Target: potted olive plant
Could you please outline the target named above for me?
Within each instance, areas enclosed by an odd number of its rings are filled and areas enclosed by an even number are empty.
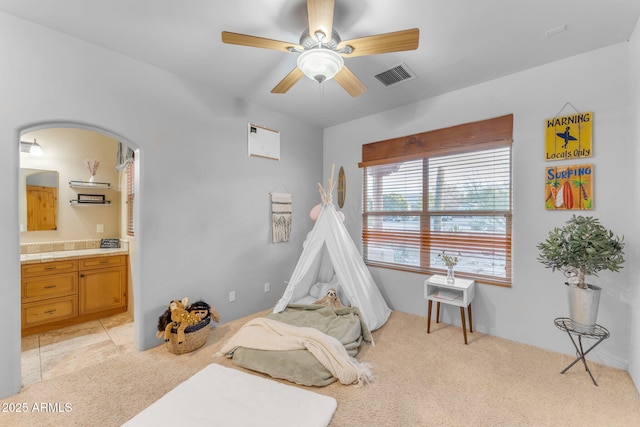
[[[585,276],[597,276],[598,271],[607,270],[618,272],[624,262],[624,247],[623,238],[616,235],[601,224],[597,218],[573,215],[562,228],[557,227],[550,231],[547,239],[537,245],[539,252],[538,260],[548,268],[561,271],[568,277],[570,316],[575,329],[582,332],[591,332],[596,322],[601,287],[585,283]]]

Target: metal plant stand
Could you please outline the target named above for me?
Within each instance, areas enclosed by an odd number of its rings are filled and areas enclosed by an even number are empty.
[[[576,351],[577,358],[560,373],[563,374],[581,359],[585,368],[593,381],[594,385],[598,386],[587,364],[585,357],[587,354],[599,344],[610,336],[610,334],[608,330],[600,325],[595,325],[592,331],[588,332],[579,331],[574,329],[571,319],[565,317],[555,318],[554,323],[557,328],[566,332],[574,346]],[[583,337],[591,339],[595,339],[598,340],[585,351],[583,349],[582,339]],[[577,344],[574,338],[575,335],[577,338]]]

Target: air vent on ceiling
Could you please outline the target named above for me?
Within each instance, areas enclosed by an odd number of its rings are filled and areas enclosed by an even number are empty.
[[[408,68],[406,64],[402,63],[393,67],[374,76],[376,78],[387,87],[404,81],[411,80],[416,78],[415,74]]]

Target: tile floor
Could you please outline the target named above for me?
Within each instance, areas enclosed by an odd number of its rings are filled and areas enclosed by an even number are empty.
[[[28,336],[22,337],[22,386],[71,372],[123,353],[135,351],[133,327],[133,320],[127,312],[109,317],[56,330]]]

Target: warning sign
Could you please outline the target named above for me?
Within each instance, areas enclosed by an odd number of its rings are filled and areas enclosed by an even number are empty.
[[[546,128],[545,137],[545,161],[577,159],[591,157],[593,156],[592,143],[592,132],[593,112],[585,112],[566,116],[552,118],[545,121]]]

